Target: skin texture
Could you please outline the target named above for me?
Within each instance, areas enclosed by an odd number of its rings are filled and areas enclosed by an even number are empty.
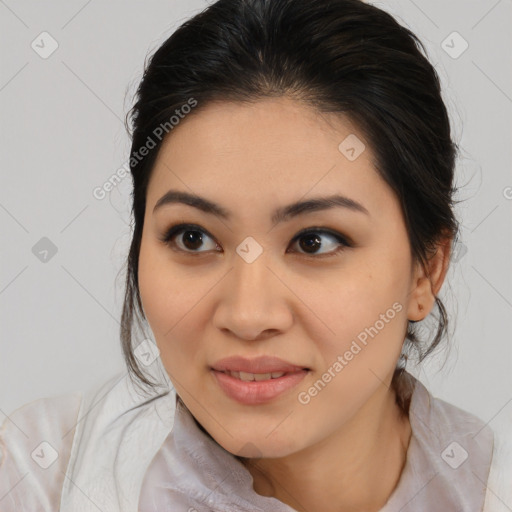
[[[212,103],[181,121],[163,142],[149,183],[139,266],[139,285],[145,315],[154,334],[165,369],[187,407],[213,438],[229,452],[251,458],[245,463],[254,478],[254,489],[262,495],[274,496],[299,511],[373,511],[383,506],[398,482],[402,470],[411,433],[409,419],[400,415],[390,383],[406,332],[407,320],[420,320],[429,314],[447,271],[450,242],[442,243],[430,261],[429,276],[412,259],[401,207],[392,190],[375,172],[371,147],[348,119],[334,114],[321,114],[291,98],[264,99],[253,104]],[[295,388],[265,404],[243,405],[223,394],[209,368],[219,359],[234,355],[247,356],[272,355],[311,370]],[[337,192],[363,204],[370,215],[339,208],[303,214],[274,226],[270,218],[275,209],[296,201]],[[395,304],[394,315],[362,348],[306,405],[298,400],[348,349],[364,329],[374,325]],[[153,213],[154,204],[170,189],[194,193],[211,199],[233,213],[231,221],[220,219],[184,204],[165,205]],[[331,235],[320,233],[321,247],[309,253],[295,236],[302,228],[325,227],[349,238],[354,245],[334,254],[339,244]],[[184,245],[183,231],[174,238],[175,250],[160,240],[172,224],[183,222],[197,224],[204,229],[202,245]],[[337,147],[350,134],[356,134],[367,148],[352,162]],[[244,260],[235,250],[250,235],[264,250],[251,264]]]

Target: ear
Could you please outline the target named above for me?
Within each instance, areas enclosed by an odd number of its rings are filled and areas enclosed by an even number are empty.
[[[410,297],[407,319],[415,321],[423,320],[431,311],[434,306],[436,297],[443,284],[449,266],[453,237],[443,236],[429,256],[427,261],[426,270],[423,267],[420,262],[416,263],[413,273],[412,288],[410,293]]]

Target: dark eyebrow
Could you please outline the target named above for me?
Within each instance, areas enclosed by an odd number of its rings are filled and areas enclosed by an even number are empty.
[[[334,195],[314,198],[303,201],[299,201],[277,209],[272,216],[272,223],[277,224],[284,221],[301,214],[334,208],[335,207],[341,207],[370,216],[369,212],[363,205],[356,201],[342,195],[338,194]],[[223,207],[207,199],[197,195],[181,191],[169,190],[165,195],[160,198],[154,206],[153,213],[164,205],[175,203],[180,203],[188,205],[198,209],[204,212],[226,220],[230,220],[232,216],[231,212]]]

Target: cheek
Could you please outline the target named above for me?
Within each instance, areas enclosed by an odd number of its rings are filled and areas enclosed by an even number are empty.
[[[311,301],[311,309],[319,312],[329,329],[323,329],[323,336],[317,337],[310,333],[311,337],[315,339],[321,362],[315,368],[315,373],[301,389],[300,404],[305,404],[303,413],[315,411],[318,417],[331,417],[333,424],[345,423],[390,377],[395,369],[405,335],[406,312],[400,290],[395,287],[396,277],[374,265],[371,271],[361,269],[352,269],[340,273],[338,279],[330,282],[328,291],[316,289],[316,300]],[[338,408],[333,408],[333,404],[344,404]]]
[[[146,318],[156,336],[165,326],[165,319],[173,309],[171,307],[172,295],[169,290],[172,283],[168,282],[167,270],[158,257],[157,251],[152,247],[152,243],[148,241],[143,237],[139,256],[138,277],[138,282],[141,300]]]
[[[199,351],[200,336],[194,335],[194,331],[200,328],[201,318],[198,314],[202,299],[208,291],[211,285],[203,279],[195,278],[192,269],[183,267],[178,270],[171,260],[166,252],[157,247],[152,247],[150,242],[141,244],[138,273],[140,296],[146,318],[155,338],[163,364],[172,373],[179,373],[180,369],[190,367],[191,360]]]
[[[323,364],[328,368],[334,363],[339,355],[346,355],[350,367],[383,368],[380,362],[389,368],[400,353],[405,334],[406,322],[406,298],[408,286],[407,276],[400,269],[400,265],[392,266],[384,254],[378,261],[375,257],[362,258],[355,264],[340,271],[335,278],[323,283],[323,288],[317,287],[310,297],[311,310],[318,311],[326,328],[321,339]]]
[[[193,290],[191,288],[194,281],[189,279],[183,271],[177,272],[173,265],[168,253],[153,240],[147,240],[143,237],[139,258],[138,274],[140,295],[146,317],[156,336],[164,334],[183,316]]]

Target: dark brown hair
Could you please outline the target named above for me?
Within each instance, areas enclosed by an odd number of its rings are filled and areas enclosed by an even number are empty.
[[[425,266],[437,243],[444,237],[457,238],[458,224],[454,215],[454,169],[458,146],[451,140],[449,117],[441,95],[439,78],[418,38],[384,11],[358,0],[219,0],[181,25],[146,62],[143,77],[137,90],[136,101],[129,113],[132,140],[130,166],[133,183],[133,236],[127,260],[126,286],[121,328],[122,349],[130,374],[143,385],[155,385],[137,364],[132,345],[135,325],[143,328],[145,320],[138,288],[138,265],[147,189],[153,166],[164,136],[155,142],[155,131],[193,98],[197,103],[190,116],[213,101],[253,102],[266,98],[286,95],[313,107],[319,112],[332,112],[346,115],[360,130],[373,149],[376,170],[394,191],[401,205],[409,237],[412,257]],[[407,355],[416,350],[420,362],[435,349],[445,334],[448,320],[442,301],[436,297],[437,311],[432,312],[437,323],[432,340],[420,339],[415,325],[409,323],[404,342],[403,357],[399,360],[392,383],[397,392],[397,399],[403,409],[408,408],[409,390],[403,363]],[[150,137],[156,145],[142,158],[138,150],[146,144]]]

